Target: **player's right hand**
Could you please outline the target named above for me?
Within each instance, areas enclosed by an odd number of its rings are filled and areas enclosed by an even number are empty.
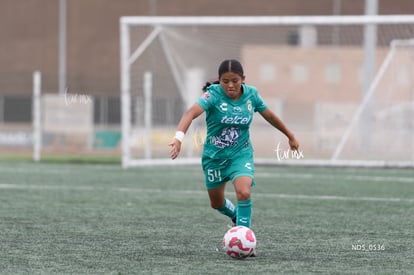
[[[181,148],[181,143],[178,139],[174,138],[173,139],[169,145],[170,147],[171,145],[170,154],[171,159],[173,159],[177,158],[180,152]]]

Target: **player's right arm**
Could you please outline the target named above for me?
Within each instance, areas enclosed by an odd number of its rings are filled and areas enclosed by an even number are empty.
[[[181,118],[177,128],[177,132],[181,132],[186,133],[191,124],[194,119],[201,115],[204,111],[202,107],[198,104],[196,103],[186,111]],[[174,137],[169,146],[171,146],[170,155],[171,159],[175,159],[179,155],[181,148],[181,141],[175,137]]]

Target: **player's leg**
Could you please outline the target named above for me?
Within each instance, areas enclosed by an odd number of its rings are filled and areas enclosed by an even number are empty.
[[[225,184],[222,185],[216,188],[208,190],[208,194],[210,199],[210,203],[211,207],[217,210],[224,215],[225,215],[232,219],[236,217],[236,211],[235,207],[231,201],[225,197]]]
[[[205,175],[205,179],[206,187],[210,199],[210,203],[211,207],[217,210],[221,213],[231,218],[231,219],[235,219],[236,214],[236,210],[234,205],[229,199],[225,198],[225,186],[226,182],[230,179],[225,168],[225,165],[223,165],[223,160],[216,160],[203,156],[202,160],[202,164]]]
[[[248,176],[240,176],[235,178],[233,182],[236,194],[237,200],[237,220],[236,225],[240,225],[250,227],[251,223],[252,207],[252,202],[250,197],[250,193],[252,184],[252,177]]]
[[[236,194],[237,200],[237,220],[236,225],[240,225],[250,227],[251,223],[252,209],[252,203],[250,195],[251,191],[251,187],[255,185],[255,182],[253,181],[254,175],[254,170],[253,152],[250,147],[245,149],[241,151],[239,157],[234,159],[233,163],[232,163],[230,176],[234,186]]]
[[[253,183],[252,177],[248,176],[238,176],[233,182],[237,198],[238,203],[237,204],[237,218],[236,225],[240,225],[245,226],[250,228],[251,223],[252,209],[252,204],[250,195],[251,187]],[[251,257],[256,257],[256,250],[254,250],[251,255]]]

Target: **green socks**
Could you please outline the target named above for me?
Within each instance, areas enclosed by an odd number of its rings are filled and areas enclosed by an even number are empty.
[[[236,216],[236,211],[235,207],[231,201],[229,199],[225,198],[225,201],[223,206],[219,208],[217,208],[218,211],[223,214],[227,216],[232,219],[233,218]]]
[[[245,226],[249,228],[250,228],[251,221],[252,207],[252,203],[251,199],[247,199],[249,200],[239,201],[238,200],[237,209],[237,226]]]
[[[237,206],[237,210],[231,201],[225,197],[225,201],[223,206],[216,209],[222,214],[227,216],[232,219],[236,217],[237,215],[237,220],[236,225],[239,226],[239,225],[244,226],[250,228],[251,223],[252,207],[252,203],[251,199],[246,200],[242,201],[238,201]]]

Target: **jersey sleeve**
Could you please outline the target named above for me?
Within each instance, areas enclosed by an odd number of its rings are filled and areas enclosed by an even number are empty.
[[[210,110],[211,106],[214,106],[215,99],[214,90],[208,88],[206,92],[204,92],[202,96],[197,99],[196,103],[201,106],[204,111]]]
[[[259,94],[256,88],[254,87],[252,87],[254,92],[256,104],[255,105],[254,111],[257,112],[262,112],[267,109],[267,105],[264,101],[263,99]]]

